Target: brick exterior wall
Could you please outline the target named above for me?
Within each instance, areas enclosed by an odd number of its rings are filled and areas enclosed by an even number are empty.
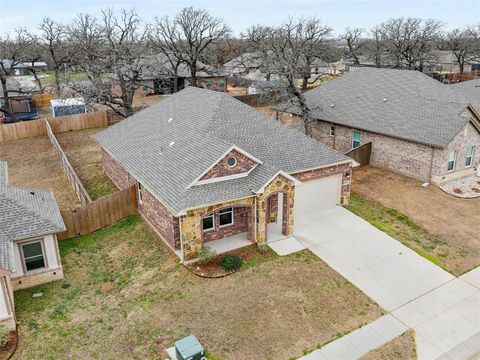
[[[180,249],[180,239],[179,218],[174,216],[165,206],[144,187],[142,187],[142,200],[138,206],[139,213],[146,219],[163,239],[165,241],[174,249]]]
[[[142,201],[138,206],[139,213],[149,222],[154,229],[173,249],[180,249],[180,242],[179,219],[176,217],[156,198],[144,187],[142,189]],[[120,189],[125,189],[135,184],[136,180],[114,159],[102,148],[102,156],[105,173],[115,184]]]
[[[267,200],[266,209],[267,213],[266,220],[267,223],[274,223],[277,221],[278,211],[278,194],[272,194]]]
[[[244,155],[235,150],[233,150],[224,157],[211,169],[199,180],[204,180],[218,178],[228,176],[241,174],[250,171],[257,163]],[[227,164],[227,159],[233,155],[237,160],[236,166],[230,168]]]
[[[372,142],[372,151],[370,165],[385,168],[401,174],[424,181],[430,181],[436,184],[451,179],[473,174],[475,165],[478,165],[480,152],[480,133],[469,123],[451,142],[444,150],[425,145],[365,131],[361,131],[361,144]],[[315,139],[343,153],[348,152],[352,147],[352,138],[354,129],[340,125],[335,125],[335,137],[330,136],[331,122],[317,121],[314,125],[312,134]],[[300,118],[286,114],[279,114],[279,118],[284,124],[303,132],[303,124]],[[474,153],[473,167],[465,170],[466,145],[472,145],[476,146]],[[452,173],[447,173],[448,158],[450,151],[454,149],[458,151],[456,170]],[[466,113],[465,116],[473,117],[472,113]]]
[[[210,241],[218,240],[225,237],[234,235],[242,233],[247,233],[247,236],[250,241],[253,241],[253,223],[252,208],[251,206],[247,207],[233,207],[234,213],[234,224],[220,228],[219,213],[220,209],[214,212],[215,221],[214,222],[215,228],[209,231],[203,232],[203,243],[206,243]],[[207,216],[211,214],[211,213],[205,215]]]
[[[102,159],[105,173],[120,190],[126,189],[135,183],[135,179],[114,159],[102,148]]]

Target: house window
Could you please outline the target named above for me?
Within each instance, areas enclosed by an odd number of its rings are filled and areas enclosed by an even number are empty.
[[[458,151],[454,150],[450,152],[448,162],[448,169],[447,167],[448,172],[454,171],[455,170],[455,166],[457,157],[457,152]]]
[[[360,146],[361,144],[361,135],[360,131],[353,131],[352,142],[352,148],[354,149]]]
[[[212,81],[211,80],[207,80],[206,83],[207,88],[210,89],[212,86]]]
[[[227,165],[229,168],[233,168],[236,165],[237,161],[236,157],[232,156],[228,157],[227,161]]]
[[[203,218],[203,231],[207,231],[215,229],[214,228],[214,214],[212,214]]]
[[[137,182],[137,199],[139,203],[142,203],[143,202],[142,187],[141,183]]]
[[[333,125],[330,126],[329,135],[333,137],[335,136],[335,126]]]
[[[473,146],[468,146],[467,149],[467,151],[465,165],[467,167],[471,167],[473,162],[474,147]]]
[[[219,215],[219,223],[220,227],[222,227],[232,225],[234,224],[233,208],[228,208],[226,209],[220,210]]]
[[[25,244],[21,245],[22,249],[23,258],[26,271],[29,271],[37,269],[45,268],[45,261],[43,252],[42,241],[36,241]]]

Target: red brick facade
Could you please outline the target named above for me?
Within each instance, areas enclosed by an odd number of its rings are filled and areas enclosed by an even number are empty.
[[[342,196],[347,196],[350,194],[351,184],[351,179],[352,167],[351,163],[335,165],[318,169],[311,170],[299,173],[293,174],[291,175],[298,180],[303,182],[318,179],[329,176],[341,174],[342,176]]]
[[[144,187],[142,189],[142,201],[138,205],[139,212],[152,226],[155,230],[173,249],[180,249],[180,242],[179,219],[176,217],[157,199]],[[124,189],[136,183],[136,180],[114,159],[103,149],[102,154],[104,170],[107,175],[115,184],[120,189]]]
[[[245,173],[251,170],[256,164],[256,162],[244,155],[235,150],[233,150],[224,157],[211,169],[199,180],[205,180],[217,178]],[[236,165],[230,168],[227,163],[227,159],[233,156],[237,160]]]
[[[220,209],[214,212],[214,224],[215,228],[212,230],[203,232],[203,243],[220,239],[226,237],[242,233],[247,233],[248,240],[253,241],[253,211],[251,206],[239,206],[233,207],[234,215],[234,224],[220,228],[219,213]],[[210,213],[205,215],[208,216],[212,214]]]

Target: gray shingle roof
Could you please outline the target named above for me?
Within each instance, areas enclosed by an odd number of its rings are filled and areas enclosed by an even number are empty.
[[[358,68],[328,83],[306,93],[306,97],[315,118],[350,127],[408,140],[441,148],[445,147],[470,119],[461,115],[469,103],[462,94],[454,91],[447,85],[441,83],[418,71],[369,68]],[[277,106],[277,109],[298,114],[296,109],[287,105]]]
[[[480,113],[480,78],[474,80],[466,81],[450,85],[453,90],[458,92],[462,94],[472,105],[474,105],[476,110]]]
[[[0,258],[0,268],[6,268],[11,269],[11,257],[10,250],[12,241],[31,237],[61,232],[65,230],[65,226],[55,199],[52,192],[34,189],[17,188],[8,186],[0,186],[0,247],[2,251],[2,255]]]
[[[280,170],[289,173],[352,160],[297,131],[285,126],[226,94],[192,87],[187,88],[109,128],[93,136],[106,151],[118,161],[139,181],[175,213],[199,206],[253,195],[267,181]],[[234,145],[242,149],[263,162],[252,171],[248,177],[209,184],[187,187]],[[173,147],[168,145],[174,141]]]

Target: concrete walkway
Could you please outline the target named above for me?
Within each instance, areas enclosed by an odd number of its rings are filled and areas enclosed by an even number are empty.
[[[289,237],[277,241],[271,242],[268,243],[268,246],[276,253],[280,256],[283,256],[291,254],[305,249],[306,247],[301,243],[293,237]]]
[[[390,312],[389,316],[402,324],[406,328],[413,328],[416,332],[417,354],[419,359],[434,359],[444,356],[465,344],[470,348],[469,353],[474,354],[480,347],[476,334],[480,333],[480,267],[458,279],[417,254],[396,240],[372,226],[367,222],[340,206],[310,215],[295,225],[295,237],[329,265],[363,291],[385,309]],[[307,359],[323,359],[326,351],[331,359],[356,359],[370,350],[370,345],[378,343],[379,338],[370,331],[360,329],[308,355]],[[390,336],[384,336],[384,342],[391,340]],[[369,349],[361,354],[358,351]],[[366,336],[369,332],[371,337]]]

